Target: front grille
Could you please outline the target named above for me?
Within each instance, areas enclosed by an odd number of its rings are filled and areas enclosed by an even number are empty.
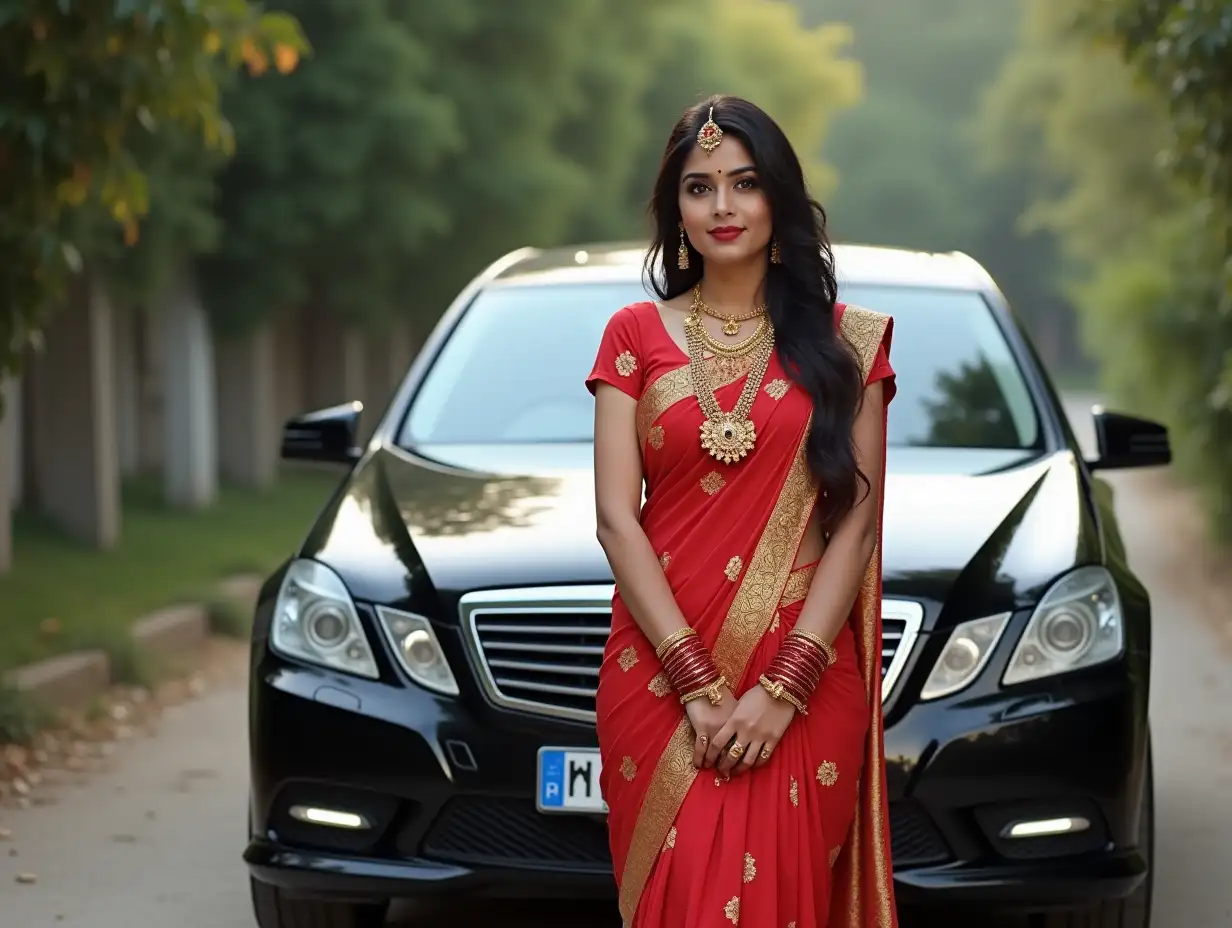
[[[525,712],[594,722],[598,675],[606,639],[610,632],[612,586],[499,589],[463,595],[460,604],[463,625],[485,690],[496,705]],[[920,627],[924,610],[915,602],[886,599],[883,603],[883,644],[882,657],[883,701],[894,688]]]
[[[539,813],[531,801],[503,798],[456,798],[447,803],[422,842],[422,855],[430,859],[473,866],[512,867],[568,870],[578,872],[611,872],[607,827],[603,818]],[[944,863],[951,859],[949,849],[926,813],[917,804],[907,801],[890,804],[892,858],[896,867]]]

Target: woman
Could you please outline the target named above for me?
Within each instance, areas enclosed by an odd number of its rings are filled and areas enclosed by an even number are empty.
[[[670,135],[652,200],[657,232],[648,260],[660,299],[623,307],[608,323],[587,385],[596,396],[595,461],[598,533],[617,582],[610,635],[600,673],[597,706],[602,772],[621,915],[630,928],[797,928],[894,926],[880,705],[880,533],[886,407],[894,392],[890,317],[839,304],[823,208],[810,199],[799,163],[781,129],[757,106],[721,95],[687,111]]]

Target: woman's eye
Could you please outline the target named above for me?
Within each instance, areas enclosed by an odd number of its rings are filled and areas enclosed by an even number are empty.
[[[695,195],[704,192],[706,189],[705,185],[700,183],[695,182],[688,187],[688,192]]]
[[[744,189],[752,189],[757,186],[754,178],[742,178],[737,184],[738,187],[742,187]]]

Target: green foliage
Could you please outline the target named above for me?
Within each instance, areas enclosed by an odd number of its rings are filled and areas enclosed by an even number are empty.
[[[15,367],[20,354],[36,339],[46,313],[62,295],[68,277],[82,266],[82,250],[71,236],[84,211],[100,206],[130,244],[138,238],[138,223],[149,207],[149,187],[141,152],[169,126],[175,126],[226,152],[231,146],[231,131],[218,107],[218,74],[243,62],[258,70],[268,66],[271,55],[282,71],[293,68],[304,46],[295,22],[284,15],[264,14],[244,0],[2,0],[0,8],[0,198],[6,205],[0,228],[0,372]]]
[[[1073,310],[1056,284],[1058,261],[1053,234],[1019,225],[1018,217],[1030,202],[1032,186],[1029,172],[1018,165],[989,166],[979,157],[980,98],[1015,44],[1018,0],[795,0],[806,24],[838,21],[849,24],[854,34],[853,52],[867,74],[867,97],[861,105],[836,117],[825,150],[838,171],[839,183],[827,205],[833,234],[837,240],[938,251],[959,250],[972,255],[988,267],[1026,323],[1047,363],[1056,371],[1078,371],[1089,363],[1075,347]]]
[[[225,231],[218,252],[202,260],[203,286],[210,310],[224,328],[242,329],[281,309],[314,305],[373,328],[398,315],[432,323],[461,285],[486,263],[512,248],[643,234],[644,207],[663,141],[681,109],[717,88],[747,94],[775,114],[802,146],[820,183],[829,181],[816,155],[831,113],[858,94],[857,68],[837,58],[846,36],[840,29],[801,30],[790,4],[775,0],[705,0],[701,5],[680,0],[549,0],[521,5],[498,0],[453,0],[447,5],[388,0],[283,0],[282,6],[302,23],[315,52],[312,64],[282,82],[243,82],[227,100],[240,150],[221,175],[219,209]]]
[[[24,694],[0,683],[0,746],[7,744],[28,744],[49,719],[50,714],[37,705]]]
[[[1229,311],[1227,149],[1208,141],[1206,125],[1224,125],[1232,112],[1232,95],[1226,64],[1227,23],[1232,21],[1232,3],[1223,2],[1224,20],[1210,18],[1212,4],[1161,4],[1150,2],[1088,0],[1077,7],[1065,0],[1031,0],[1020,47],[987,101],[991,157],[1030,166],[1035,176],[1037,201],[1023,221],[1058,235],[1067,266],[1067,290],[1080,309],[1086,343],[1101,362],[1104,384],[1116,401],[1165,421],[1170,427],[1180,467],[1196,481],[1208,499],[1212,526],[1228,537],[1232,515],[1232,315]]]

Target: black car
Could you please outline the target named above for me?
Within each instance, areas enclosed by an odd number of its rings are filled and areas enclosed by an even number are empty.
[[[341,463],[348,470],[299,549],[263,586],[253,631],[250,706],[251,795],[247,860],[261,928],[378,924],[390,899],[428,895],[615,897],[593,730],[595,686],[610,615],[612,576],[595,534],[591,454],[593,401],[584,386],[602,330],[614,310],[645,297],[640,246],[609,245],[584,249],[518,251],[493,264],[461,293],[431,334],[366,447],[356,447],[359,403],[309,413],[286,425],[284,457]],[[891,409],[884,528],[884,705],[895,880],[900,905],[952,903],[1049,911],[1041,925],[1147,928],[1151,893],[1153,816],[1148,703],[1152,627],[1148,594],[1127,564],[1102,469],[1166,464],[1171,457],[1165,429],[1151,422],[1095,409],[1099,456],[1084,461],[1051,383],[1021,325],[986,272],[969,257],[841,246],[835,250],[843,300],[894,315],[898,394]]]

